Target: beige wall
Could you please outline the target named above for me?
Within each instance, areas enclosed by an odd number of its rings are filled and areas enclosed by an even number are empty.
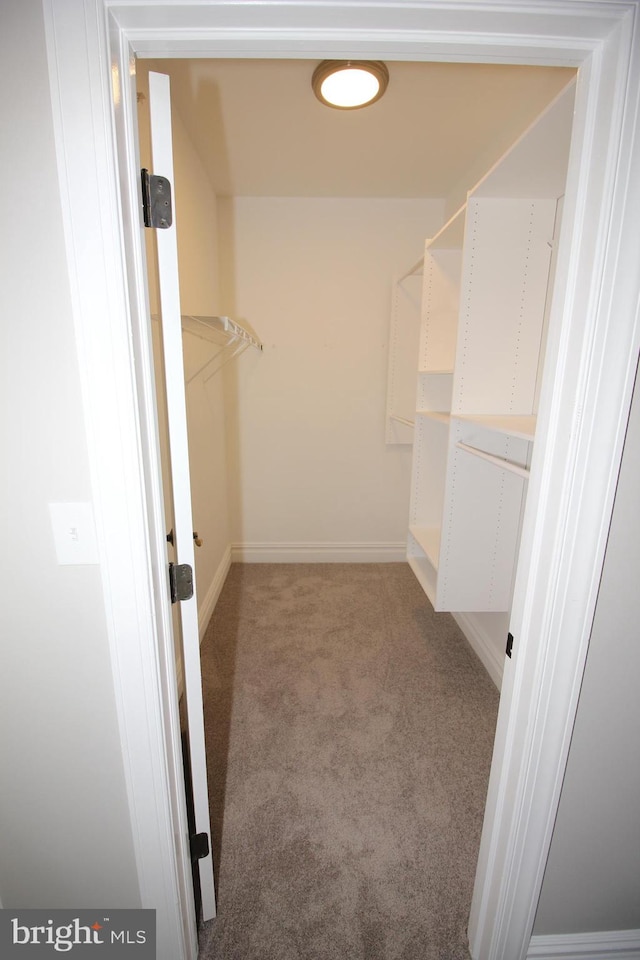
[[[637,691],[640,666],[638,574],[640,570],[640,501],[637,495],[640,472],[640,388],[636,385],[586,667],[563,789],[534,930],[534,934],[559,934],[588,931],[640,929],[640,698]]]
[[[231,436],[230,458],[233,496],[233,541],[276,552],[265,559],[287,559],[282,545],[370,548],[377,543],[399,545],[402,555],[406,544],[411,448],[385,445],[385,402],[391,289],[394,272],[407,269],[420,256],[425,237],[441,222],[442,201],[419,201],[271,198],[239,198],[219,201],[225,310],[252,325],[265,345],[262,356],[250,350],[239,359],[230,391],[237,406],[237,425]]]
[[[0,260],[2,270],[0,372],[2,419],[0,490],[2,505],[0,580],[2,584],[0,770],[0,899],[5,907],[137,907],[139,898],[98,566],[57,566],[47,503],[91,500],[91,495],[79,375],[65,263],[41,4],[35,0],[4,0],[0,36],[0,77],[4,95],[0,107],[0,127],[3,131],[0,171],[5,188]]]

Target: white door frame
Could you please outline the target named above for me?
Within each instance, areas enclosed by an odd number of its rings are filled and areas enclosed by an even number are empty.
[[[159,958],[195,957],[185,873],[184,810],[178,780],[173,654],[166,588],[159,457],[137,188],[133,179],[136,145],[133,56],[342,57],[355,54],[389,59],[462,60],[580,66],[575,129],[580,148],[572,151],[565,224],[557,274],[564,292],[554,303],[536,448],[532,468],[513,611],[514,656],[506,665],[470,928],[472,955],[479,960],[522,960],[526,955],[563,778],[597,594],[638,353],[640,193],[630,173],[640,168],[638,121],[640,35],[636,0],[378,0],[375,5],[357,0],[276,0],[266,3],[237,0],[44,0],[62,207],[114,680],[142,903],[158,910]]]

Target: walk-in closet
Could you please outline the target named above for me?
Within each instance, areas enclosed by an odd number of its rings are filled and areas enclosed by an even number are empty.
[[[408,62],[388,63],[389,85],[382,99],[360,110],[331,110],[315,98],[310,81],[318,60],[138,60],[140,166],[155,173],[150,147],[149,71],[170,76],[177,245],[198,625],[201,648],[213,847],[221,933],[206,932],[205,956],[432,957],[418,951],[435,917],[433,956],[462,959],[504,658],[508,653],[509,614],[544,375],[554,277],[573,116],[574,71],[563,68]],[[172,479],[155,232],[146,233],[149,300],[156,366],[157,415],[167,505]],[[393,939],[377,952],[374,916],[393,917]],[[174,606],[178,687],[183,683],[179,614]],[[166,514],[168,560],[177,561],[169,505]],[[337,917],[330,937],[325,919]]]

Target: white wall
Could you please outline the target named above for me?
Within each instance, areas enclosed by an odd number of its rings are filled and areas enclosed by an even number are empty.
[[[640,928],[640,697],[637,690],[640,666],[638,573],[640,569],[640,501],[637,490],[640,473],[640,388],[636,384],[590,645],[561,799],[533,933],[542,935]]]
[[[224,402],[223,377],[219,374],[207,380],[209,371],[205,370],[187,383],[186,390],[192,501],[194,527],[203,541],[202,547],[196,549],[196,585],[202,630],[206,627],[220,583],[220,574],[228,560],[230,539],[227,495],[226,422]],[[181,308],[183,313],[208,316],[220,314],[217,232],[217,199],[174,102],[172,110],[172,124],[175,180],[174,189],[178,243]],[[138,65],[138,91],[145,95],[138,108],[141,164],[152,168],[150,157],[147,63],[143,61]],[[183,338],[186,374],[188,378],[218,349],[186,333]],[[165,495],[171,491],[168,468],[164,381],[160,372],[156,380]],[[147,253],[152,314],[159,314],[153,231],[146,231]],[[161,340],[159,323],[153,323],[156,370],[161,371]],[[171,510],[167,509],[167,529],[171,526]]]
[[[2,589],[0,766],[3,786],[0,795],[0,898],[4,907],[139,907],[139,893],[122,764],[99,570],[97,566],[57,566],[47,504],[59,501],[90,501],[91,495],[79,379],[65,263],[41,4],[35,0],[4,0],[0,35],[1,125],[5,138],[0,167],[5,190],[0,248],[2,315],[0,357],[2,432],[0,584]]]
[[[249,322],[265,344],[262,356],[250,350],[241,357],[230,384],[229,397],[237,406],[237,426],[230,436],[231,487],[238,493],[232,502],[234,543],[244,545],[244,559],[263,560],[336,559],[400,559],[405,556],[411,449],[385,445],[385,400],[391,291],[394,272],[407,269],[420,256],[425,238],[442,222],[442,201],[269,198],[219,199],[224,311]]]

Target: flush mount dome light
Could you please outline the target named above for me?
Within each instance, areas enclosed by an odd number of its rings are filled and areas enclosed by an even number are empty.
[[[354,109],[371,104],[382,97],[388,85],[389,75],[386,65],[380,61],[347,61],[325,60],[318,65],[313,74],[312,87],[317,98],[326,105],[341,109]]]

